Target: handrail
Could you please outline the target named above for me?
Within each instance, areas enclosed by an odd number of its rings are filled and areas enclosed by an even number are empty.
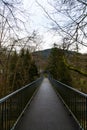
[[[62,85],[63,85],[72,90],[78,93],[83,96],[87,97],[87,94],[84,93],[74,88],[72,88],[72,87],[65,84],[57,80],[54,80],[57,82]]]
[[[38,80],[31,82],[33,83],[28,84],[17,90],[6,96],[0,99],[0,103],[4,102],[6,100],[17,93],[18,93],[23,90],[27,88],[28,87],[29,87],[33,84],[37,82],[37,81],[41,79],[40,77],[39,79],[36,79]]]
[[[33,82],[27,85],[26,85],[12,93],[1,99],[0,100],[0,130],[9,130],[13,129],[15,125],[19,119],[20,115],[23,113],[31,98],[36,90],[40,85],[40,82],[41,84],[43,78],[42,77]]]
[[[64,103],[67,107],[71,113],[75,120],[78,124],[80,129],[83,130],[87,130],[87,94],[85,94],[81,92],[80,91],[73,88],[69,86],[64,84],[65,83],[61,83],[61,82],[56,80],[51,77],[49,77],[49,79],[56,90],[58,92]]]

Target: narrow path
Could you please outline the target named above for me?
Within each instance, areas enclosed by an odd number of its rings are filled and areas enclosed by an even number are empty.
[[[79,130],[76,127],[76,126],[72,118],[66,110],[64,106],[61,102],[57,95],[56,94],[49,81],[47,78],[45,78],[42,83],[30,106],[28,108],[25,113],[22,117],[17,126],[15,129],[16,130]]]

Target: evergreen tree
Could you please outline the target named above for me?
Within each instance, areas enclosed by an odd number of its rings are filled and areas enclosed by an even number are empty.
[[[18,60],[18,55],[16,51],[14,52],[13,53],[11,56],[9,67],[9,82],[10,90],[12,91],[16,89],[17,87],[18,89],[20,77],[19,75],[19,71],[18,67],[19,69]]]
[[[69,85],[71,84],[71,80],[70,76],[69,71],[65,65],[64,60],[63,62],[64,51],[56,47],[52,48],[52,49],[49,59],[48,69],[51,74],[52,74],[53,78],[54,78],[60,81]]]
[[[38,76],[38,70],[36,65],[34,61],[32,61],[31,66],[29,70],[30,79],[32,82],[35,78],[36,77]]]
[[[12,53],[10,62],[9,67],[9,82],[10,90],[13,91],[20,88],[21,87],[36,79],[38,75],[38,72],[37,67],[33,59],[32,58],[32,57],[28,49],[24,50],[26,49],[21,49],[20,53],[19,54],[15,51],[16,52]]]

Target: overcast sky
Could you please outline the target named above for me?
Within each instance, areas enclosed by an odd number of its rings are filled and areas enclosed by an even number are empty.
[[[43,36],[44,43],[42,47],[43,49],[50,48],[51,48],[54,42],[60,43],[61,41],[61,39],[58,34],[55,34],[54,31],[48,29],[51,27],[51,22],[50,20],[46,18],[46,14],[44,13],[43,9],[42,10],[35,1],[36,0],[23,0],[24,7],[28,12],[30,15],[30,19],[28,27],[30,30],[36,30],[40,33],[39,34]],[[39,3],[43,5],[43,7],[44,7],[48,10],[50,10],[48,11],[52,10],[52,7],[48,5],[50,4],[47,3],[47,0],[38,0]],[[85,52],[87,52],[87,48],[83,48],[82,46],[82,51]],[[61,18],[63,20],[64,17],[58,16],[58,18],[61,22]]]
[[[43,43],[42,48],[42,49],[51,48],[53,47],[53,43],[57,41],[57,42],[60,41],[60,37],[54,33],[55,32],[49,29],[51,27],[50,23],[51,25],[51,21],[48,19],[47,19],[46,15],[41,7],[39,7],[37,3],[36,4],[35,0],[23,0],[24,6],[25,9],[29,11],[30,15],[30,19],[28,27],[29,26],[30,28],[28,29],[32,30],[36,30],[43,38],[44,45]],[[48,5],[50,4],[47,3],[47,0],[38,0],[38,2],[44,6],[47,10],[52,10],[52,7]]]

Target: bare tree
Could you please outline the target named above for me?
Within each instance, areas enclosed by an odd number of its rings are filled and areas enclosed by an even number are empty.
[[[53,8],[52,9],[51,14],[50,11],[46,10],[46,8],[37,1],[36,1],[37,3],[44,11],[53,24],[51,25],[53,25],[52,29],[58,31],[61,35],[64,39],[64,37],[68,37],[69,41],[70,39],[69,46],[74,46],[74,47],[78,52],[79,45],[83,45],[83,46],[87,47],[87,41],[86,43],[87,33],[86,29],[87,27],[87,2],[84,0],[60,0],[62,1],[57,0],[53,1],[54,0],[48,0],[49,5]]]
[[[48,4],[52,7],[52,11],[47,10],[46,7],[45,7],[37,1],[36,1],[38,5],[42,8],[46,15],[51,21],[52,29],[58,32],[61,36],[63,40],[62,40],[63,42],[61,43],[62,49],[64,49],[71,50],[71,49],[76,51],[79,52],[79,48],[82,46],[87,47],[87,1],[85,0],[54,0],[56,1],[51,0],[47,0]],[[69,64],[65,57],[64,56],[64,61],[66,65],[69,69],[73,70],[85,76],[87,76],[87,73],[80,70],[77,69],[79,68],[76,68]]]
[[[63,0],[60,2],[57,0],[56,0],[56,4],[59,5],[57,8],[54,4],[54,8],[58,14],[59,13],[65,15],[65,17],[69,20],[66,22],[67,21],[63,21],[67,24],[64,24],[62,28],[63,28],[63,30],[67,33],[65,34],[69,36],[68,37],[70,40],[70,44],[72,45],[74,44],[78,52],[78,49],[79,45],[83,45],[83,46],[87,47],[87,41],[86,43],[87,35],[87,30],[86,32],[87,24],[87,2],[84,1],[83,3],[83,0]],[[60,8],[58,7],[60,6]]]
[[[0,3],[0,87],[2,87],[5,94],[6,94],[8,83],[9,73],[9,69],[8,69],[10,61],[10,56],[12,52],[15,47],[16,43],[18,44],[18,43],[14,41],[18,40],[20,37],[19,33],[25,30],[26,30],[25,25],[25,18],[26,14],[25,13],[22,5],[22,1],[20,0],[1,0]]]

